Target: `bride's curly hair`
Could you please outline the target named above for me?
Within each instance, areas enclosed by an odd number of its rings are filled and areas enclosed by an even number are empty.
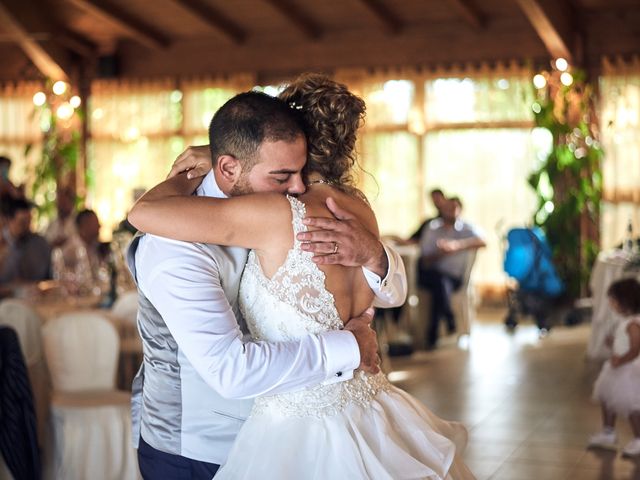
[[[354,176],[353,167],[357,164],[355,148],[358,128],[364,123],[366,106],[363,100],[349,91],[346,86],[332,80],[324,74],[302,74],[288,85],[279,95],[290,107],[299,111],[302,116],[305,125],[308,144],[308,159],[305,169],[307,173],[316,172],[322,175],[324,179],[340,187],[344,187],[348,190],[355,189],[356,180]]]

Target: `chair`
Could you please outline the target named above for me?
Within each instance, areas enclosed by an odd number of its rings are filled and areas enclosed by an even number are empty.
[[[471,330],[471,324],[475,321],[477,301],[475,288],[471,280],[471,275],[477,254],[477,249],[467,250],[467,258],[465,271],[462,279],[461,286],[458,290],[454,292],[451,298],[451,307],[455,317],[457,320],[458,338],[464,335],[469,335]]]
[[[138,295],[137,289],[120,294],[111,309],[110,315],[118,320],[121,325],[120,368],[118,380],[118,387],[129,389],[136,373],[142,361],[142,344],[137,329]]]
[[[38,444],[43,448],[47,434],[46,430],[48,422],[50,387],[50,381],[43,353],[41,331],[43,320],[34,309],[23,301],[15,299],[7,299],[0,302],[0,325],[9,326],[16,331],[24,357],[33,394],[37,425]]]
[[[111,314],[117,317],[127,321],[134,325],[136,324],[138,307],[138,294],[136,290],[132,290],[119,295],[111,309]]]
[[[475,289],[471,280],[471,273],[476,260],[477,250],[472,249],[465,252],[467,256],[465,269],[460,288],[454,292],[451,298],[451,307],[457,322],[458,338],[470,334],[471,324],[475,319],[476,301]],[[411,323],[412,327],[412,336],[415,349],[422,349],[426,347],[425,339],[427,327],[430,315],[431,296],[429,291],[418,287],[417,289],[418,303],[418,311]]]
[[[119,350],[119,338],[115,326],[101,314],[90,312],[79,312],[61,316],[46,323],[43,329],[44,348],[51,375],[53,386],[51,409],[53,440],[52,478],[79,479],[139,479],[136,455],[131,443],[130,394],[115,389],[115,379]]]

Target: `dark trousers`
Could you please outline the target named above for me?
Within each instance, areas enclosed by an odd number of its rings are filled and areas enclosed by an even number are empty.
[[[162,452],[147,444],[141,436],[139,441],[138,452],[138,459],[140,472],[144,480],[211,480],[219,469],[219,465],[204,462],[191,459],[181,456]]]
[[[431,294],[431,314],[427,328],[427,347],[433,347],[437,344],[439,325],[442,318],[446,319],[448,330],[451,332],[455,331],[455,320],[451,309],[450,300],[452,293],[459,289],[461,285],[461,279],[453,277],[431,268],[420,269],[418,273],[418,282],[421,288],[428,290]]]

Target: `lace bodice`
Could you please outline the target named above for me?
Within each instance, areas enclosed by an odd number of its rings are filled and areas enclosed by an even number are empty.
[[[239,306],[254,339],[276,342],[298,339],[304,336],[342,328],[343,324],[336,309],[334,297],[325,287],[325,275],[311,259],[312,253],[301,250],[296,234],[307,229],[302,222],[306,212],[305,205],[297,199],[287,196],[291,206],[294,243],[284,262],[270,279],[266,277],[254,251],[250,252],[240,285]],[[351,380],[329,385],[321,385],[296,392],[258,398],[255,403],[253,414],[261,414],[269,411],[287,415],[308,416],[321,416],[338,412],[351,402],[367,402],[388,384],[383,375],[371,376],[358,372]]]

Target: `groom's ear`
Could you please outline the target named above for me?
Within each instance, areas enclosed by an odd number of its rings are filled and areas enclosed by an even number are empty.
[[[238,159],[231,155],[221,155],[217,160],[217,168],[225,181],[232,185],[234,185],[240,177],[242,169],[242,166]]]

